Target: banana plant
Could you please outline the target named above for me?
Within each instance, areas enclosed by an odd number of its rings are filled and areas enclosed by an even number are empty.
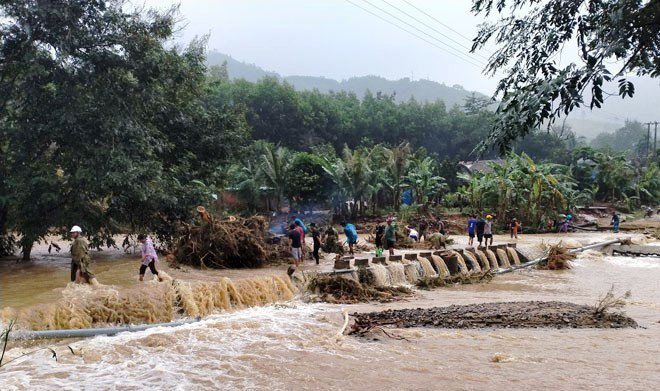
[[[413,160],[409,171],[405,179],[405,184],[412,188],[419,204],[425,204],[429,199],[431,197],[442,191],[446,191],[448,187],[443,177],[434,174],[435,168],[435,164],[433,159],[429,157],[426,157],[420,160]]]

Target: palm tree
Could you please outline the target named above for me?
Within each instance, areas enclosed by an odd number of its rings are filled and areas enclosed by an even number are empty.
[[[338,187],[345,200],[351,198],[354,202],[356,206],[352,209],[352,217],[356,217],[359,214],[363,214],[363,201],[368,199],[373,191],[374,177],[374,173],[370,166],[370,159],[369,154],[366,150],[360,149],[353,150],[345,146],[342,159],[324,164],[324,169],[335,183]]]
[[[391,149],[384,149],[387,157],[389,172],[391,181],[390,181],[389,186],[392,192],[394,208],[398,211],[400,209],[401,197],[401,191],[403,187],[404,178],[408,170],[410,160],[411,148],[409,142],[403,142],[397,146]]]
[[[262,155],[262,164],[261,169],[269,186],[273,188],[277,198],[277,207],[280,211],[281,202],[287,183],[289,163],[290,163],[288,150],[280,146],[276,147],[269,143],[265,143],[263,147],[264,151]]]

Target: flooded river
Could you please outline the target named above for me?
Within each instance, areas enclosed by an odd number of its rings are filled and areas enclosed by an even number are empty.
[[[387,304],[375,303],[352,305],[306,304],[297,297],[277,303],[213,314],[196,323],[173,328],[161,328],[109,337],[41,343],[12,343],[4,360],[18,358],[0,369],[0,382],[2,390],[43,389],[146,389],[199,390],[230,389],[432,390],[441,389],[476,390],[544,389],[553,390],[656,390],[660,376],[660,258],[609,257],[591,252],[580,255],[570,271],[527,270],[495,277],[489,284],[459,286],[419,292],[408,300]],[[374,338],[336,337],[343,321],[342,308],[349,312],[503,301],[556,300],[593,305],[613,284],[620,293],[630,290],[633,295],[624,311],[642,326],[636,329],[585,329],[579,330],[527,329],[467,330],[421,329],[392,330],[408,340],[398,340],[375,334]],[[0,307],[23,309],[61,299],[68,274],[67,259],[60,256],[27,265],[3,265],[0,274]],[[108,254],[98,258],[94,269],[100,282],[128,289],[143,289],[136,280],[138,260]],[[167,270],[175,279],[221,281],[228,276],[237,282],[248,278],[284,275],[285,266],[255,271],[210,272]],[[540,240],[528,235],[520,239],[521,245]],[[47,345],[57,353],[57,362],[49,350],[34,351]],[[574,235],[572,239],[584,241],[594,239],[585,235]]]

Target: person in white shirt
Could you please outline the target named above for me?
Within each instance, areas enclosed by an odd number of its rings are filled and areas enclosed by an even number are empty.
[[[419,235],[418,231],[411,227],[407,227],[409,231],[409,237],[416,241],[419,241]]]

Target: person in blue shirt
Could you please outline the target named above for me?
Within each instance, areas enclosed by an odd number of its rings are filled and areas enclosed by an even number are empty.
[[[293,224],[299,225],[303,230],[304,234],[308,232],[307,228],[301,219],[296,217],[297,216],[293,216]]]
[[[354,249],[353,251],[354,246],[357,242],[358,238],[358,235],[355,226],[352,224],[344,222],[342,222],[341,225],[344,229],[344,232],[346,236],[347,242],[349,246],[349,252],[352,256],[354,253]]]
[[[468,221],[468,234],[469,238],[468,245],[471,246],[473,245],[475,234],[476,226],[477,222],[476,217],[475,215],[470,215],[470,219]]]

